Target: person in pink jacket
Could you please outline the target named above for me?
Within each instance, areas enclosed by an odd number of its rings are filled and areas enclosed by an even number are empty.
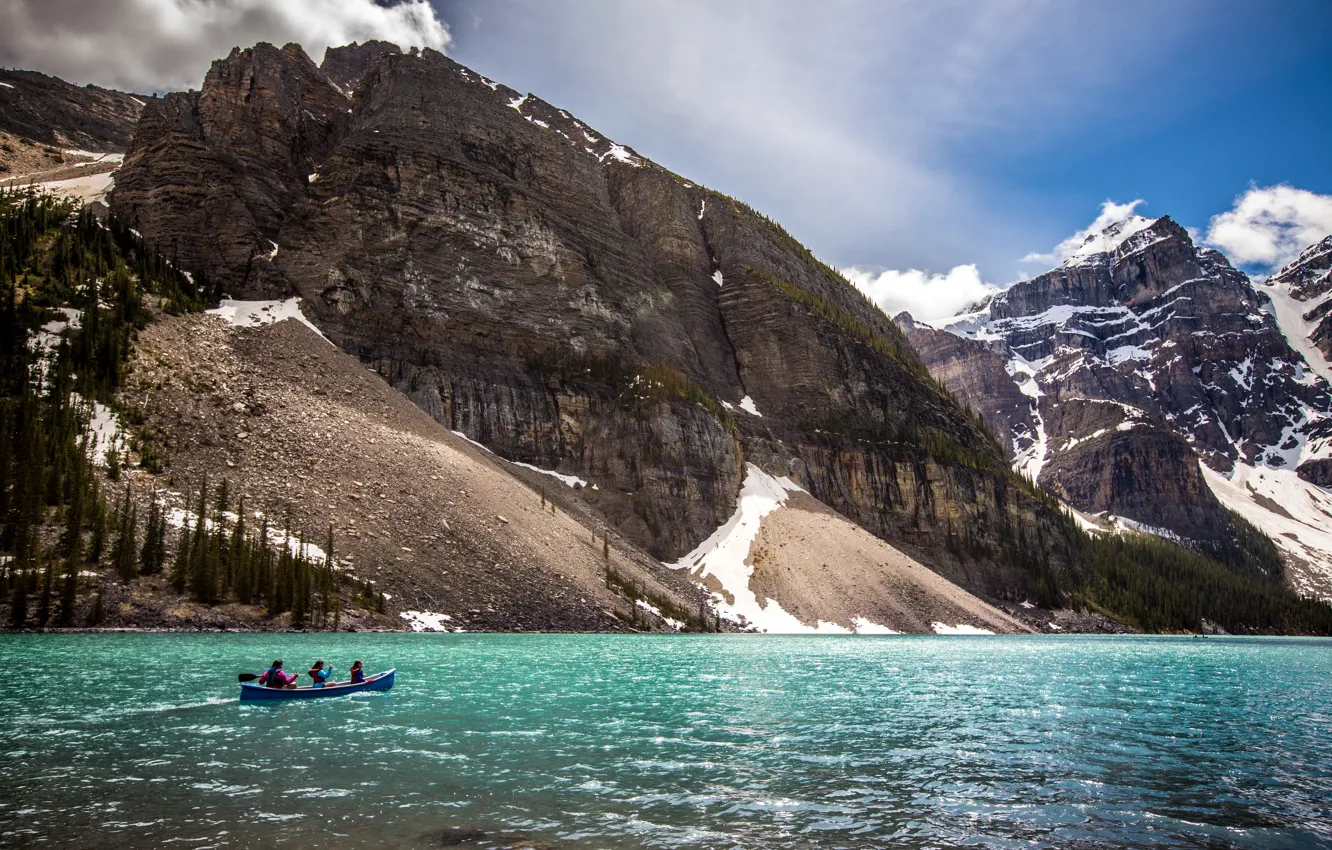
[[[259,679],[259,684],[267,687],[288,689],[296,687],[297,674],[286,674],[282,669],[283,662],[279,659],[274,661],[272,665]]]

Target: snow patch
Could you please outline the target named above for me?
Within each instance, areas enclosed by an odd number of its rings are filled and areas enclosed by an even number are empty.
[[[1109,515],[1108,519],[1118,531],[1152,535],[1177,542],[1182,542],[1182,537],[1167,528],[1154,526],[1125,517],[1117,515]]]
[[[92,444],[92,462],[96,465],[105,467],[107,463],[106,455],[110,450],[121,451],[125,448],[121,428],[118,417],[112,409],[94,400],[88,433]]]
[[[114,171],[36,184],[38,189],[58,195],[66,196],[85,203],[103,201],[114,185]]]
[[[1273,317],[1288,342],[1295,351],[1302,355],[1309,368],[1326,381],[1332,382],[1332,364],[1310,339],[1310,335],[1316,328],[1319,322],[1306,320],[1304,316],[1332,298],[1332,292],[1320,299],[1303,302],[1296,299],[1290,294],[1289,287],[1284,283],[1273,284],[1269,281],[1262,289],[1271,299],[1262,309]]]
[[[966,624],[949,625],[942,622],[933,622],[931,626],[935,633],[941,635],[994,635],[992,631]]]
[[[268,546],[278,549],[285,548],[292,556],[302,557],[314,564],[321,564],[328,560],[328,553],[319,546],[308,541],[303,543],[299,535],[288,536],[283,529],[268,525]],[[188,523],[193,534],[198,528],[198,518],[192,507],[188,510],[176,507],[168,507],[165,513],[165,522],[174,528],[181,529]],[[331,565],[333,569],[350,573],[354,569],[349,561],[340,561],[335,559]],[[203,524],[205,529],[211,532],[217,528],[217,524],[212,517],[205,517]],[[225,521],[234,525],[240,518],[235,512],[229,511],[223,514]],[[264,518],[263,512],[255,510],[251,516],[255,523],[260,523]],[[256,524],[252,530],[257,530],[260,526]]]
[[[1200,465],[1206,482],[1219,500],[1263,531],[1290,556],[1285,575],[1297,593],[1332,603],[1332,493],[1301,479],[1292,468],[1276,469],[1236,463],[1230,476],[1212,470],[1205,464]]]
[[[620,162],[636,167],[642,167],[644,163],[619,144],[612,141],[609,150],[598,158],[600,162],[605,163],[608,157]]]
[[[723,275],[720,269],[713,272],[712,279],[720,288],[723,284]]]
[[[762,414],[758,411],[754,402],[750,396],[746,395],[742,399],[739,404],[740,409],[756,417],[762,418]]]
[[[550,470],[543,469],[531,464],[509,461],[514,465],[520,467],[555,478],[571,488],[585,488],[589,486],[588,482],[576,476],[563,474]]]
[[[408,622],[414,632],[445,632],[454,631],[446,623],[451,622],[453,618],[450,615],[427,611],[411,610],[400,612],[399,616]]]
[[[232,325],[238,327],[258,327],[291,319],[297,321],[311,329],[322,339],[332,344],[302,313],[299,306],[300,298],[295,297],[284,300],[252,301],[241,301],[225,298],[221,300],[219,307],[206,311],[209,314],[219,316]]]
[[[91,160],[90,162],[76,164],[76,166],[85,166],[103,163],[122,163],[124,159],[124,153],[113,153],[93,151],[89,151],[78,149],[64,149],[63,153],[69,156],[85,157]]]
[[[1029,477],[1033,482],[1037,481],[1046,461],[1049,447],[1047,435],[1039,401],[1044,394],[1036,377],[1038,373],[1053,358],[1047,358],[1034,363],[1012,351],[1012,356],[1005,365],[1006,371],[1014,377],[1020,391],[1033,400],[1032,409],[1036,435],[1031,445],[1023,448],[1014,442],[1015,455],[1013,465],[1014,470]]]
[[[702,580],[710,577],[721,586],[721,591],[711,593],[713,608],[719,615],[739,624],[769,633],[848,633],[844,627],[821,621],[813,627],[803,623],[770,598],[761,602],[749,585],[755,568],[747,562],[752,546],[759,533],[762,519],[785,504],[788,494],[803,490],[788,478],[774,478],[752,464],[746,464],[746,475],[735,511],[730,519],[694,550],[675,563],[665,565],[669,568],[687,570],[700,586],[706,587]]]
[[[854,631],[857,634],[868,635],[897,635],[902,633],[894,630],[882,625],[875,623],[864,617],[857,617],[853,619]]]
[[[663,621],[670,627],[676,631],[682,630],[686,624],[681,621],[665,616],[657,606],[653,605],[645,600],[639,599],[634,602],[637,606],[653,614]]]

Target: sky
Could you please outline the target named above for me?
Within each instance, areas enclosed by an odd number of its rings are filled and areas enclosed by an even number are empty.
[[[567,109],[598,130],[682,175],[739,198],[769,215],[892,312],[907,308],[920,318],[941,318],[1016,280],[1042,273],[1067,253],[1070,238],[1126,215],[1169,215],[1256,275],[1269,274],[1332,229],[1332,109],[1332,4],[1323,0],[1074,2],[1070,0],[828,0],[819,4],[787,0],[405,0],[0,0],[0,63],[140,92],[197,86],[210,59],[257,40],[300,41],[317,60],[326,45],[373,37],[439,49],[488,76]]]

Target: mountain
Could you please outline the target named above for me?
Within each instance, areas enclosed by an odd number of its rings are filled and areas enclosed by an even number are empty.
[[[1332,354],[1332,320],[1329,316],[1332,302],[1332,235],[1304,250],[1298,258],[1262,283],[1261,291],[1271,299],[1271,312],[1293,348],[1301,354],[1309,368],[1325,381],[1332,382],[1332,366],[1328,363]],[[1323,487],[1332,486],[1332,459],[1316,457],[1303,461],[1297,469],[1301,478]]]
[[[1312,342],[1291,335],[1284,317],[1301,314],[1285,305],[1318,298],[1326,289],[1327,251],[1316,246],[1264,287],[1257,287],[1217,251],[1196,246],[1186,231],[1168,217],[1151,220],[1135,216],[1094,235],[1058,268],[996,294],[974,310],[927,329],[900,319],[932,372],[982,414],[1006,443],[1015,466],[1078,510],[1101,517],[1107,524],[1154,530],[1218,552],[1236,538],[1234,510],[1270,533],[1287,554],[1293,586],[1325,598],[1332,593],[1332,540],[1324,529],[1332,514],[1332,495],[1316,486],[1332,452],[1332,425],[1326,364]],[[1026,410],[1014,403],[1013,386],[1026,395]],[[1000,361],[1009,381],[996,378]]]
[[[48,75],[32,71],[0,69],[0,132],[47,146],[103,153],[124,151],[145,103],[149,98],[89,85],[80,87]]]
[[[949,535],[965,532],[986,545],[1024,533],[1034,540],[1053,535],[1063,520],[1009,472],[994,441],[930,378],[900,331],[844,280],[773,223],[737,202],[671,173],[545,102],[487,80],[432,50],[402,55],[376,48],[362,63],[353,48],[331,55],[348,86],[365,69],[350,98],[295,46],[260,45],[213,64],[200,92],[169,94],[146,109],[112,193],[112,209],[189,270],[242,297],[300,296],[307,315],[334,343],[376,370],[448,429],[464,433],[504,457],[595,482],[591,497],[612,527],[666,561],[689,552],[731,516],[749,463],[794,480],[814,497],[971,588],[993,596],[1034,596],[1036,576],[1003,555],[963,568],[945,554]]]
[[[99,622],[336,624],[339,611],[365,625],[495,629],[744,628],[811,631],[1196,630],[1211,621],[1231,630],[1328,631],[1332,616],[1285,591],[1273,544],[1216,503],[1198,504],[1202,473],[1155,483],[1201,550],[1146,539],[1088,536],[1058,500],[1011,467],[1009,454],[1046,461],[1048,437],[1097,420],[1129,448],[1127,471],[1099,484],[1078,465],[1059,475],[1059,493],[1105,490],[1114,501],[1123,474],[1148,481],[1190,445],[1164,426],[1086,405],[1042,410],[1040,383],[1015,384],[1010,341],[996,331],[967,338],[893,321],[774,222],[739,202],[672,173],[551,104],[489,80],[437,53],[371,43],[331,49],[317,66],[298,45],[255,45],[213,63],[200,89],[147,100],[119,169],[102,177],[110,192],[101,231],[85,210],[75,226],[26,203],[9,211],[52,238],[24,242],[13,297],[23,290],[22,329],[57,353],[53,362],[14,361],[84,381],[88,336],[111,324],[124,365],[96,386],[94,470],[79,480],[130,481],[116,508],[125,541],[135,539],[134,505],[151,515],[164,500],[180,569],[97,590]],[[325,538],[343,557],[282,563],[283,579],[255,592],[250,568],[277,527],[287,547]],[[79,253],[100,257],[118,293],[105,309],[94,297],[100,285]],[[266,527],[222,552],[224,531],[242,538],[237,492]],[[908,332],[928,358],[952,357],[956,368],[933,377]],[[44,414],[66,423],[68,402],[48,393]],[[27,594],[34,568],[7,575]],[[60,546],[81,555],[72,527]]]

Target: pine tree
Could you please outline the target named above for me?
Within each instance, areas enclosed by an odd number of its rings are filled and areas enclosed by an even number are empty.
[[[10,599],[10,627],[14,629],[24,628],[27,616],[29,574],[25,571],[19,571],[14,577],[12,593]]]
[[[139,554],[139,571],[145,575],[155,575],[161,573],[165,566],[165,519],[163,506],[156,492],[152,491],[143,544]]]
[[[173,565],[171,577],[171,586],[176,593],[181,594],[185,592],[190,569],[190,559],[192,548],[192,538],[189,515],[186,514],[178,537],[176,554],[173,560]]]
[[[212,563],[209,571],[213,581],[213,590],[210,601],[215,601],[218,597],[219,588],[224,594],[230,591],[232,580],[228,540],[226,532],[227,516],[230,506],[230,491],[228,479],[224,477],[218,489],[214,521]]]
[[[123,494],[119,511],[118,534],[113,550],[113,561],[118,576],[123,583],[128,583],[134,579],[137,574],[137,509],[134,503],[130,489],[126,487]]]
[[[38,627],[45,628],[49,622],[51,610],[53,585],[53,569],[48,559],[42,573],[41,586],[37,611]]]
[[[334,536],[332,524],[329,524],[327,535],[325,557],[320,569],[319,595],[320,599],[320,626],[327,629],[329,615],[333,612],[334,602]]]
[[[198,602],[206,604],[213,602],[215,582],[210,554],[212,548],[212,538],[207,527],[208,503],[208,485],[206,475],[201,484],[196,513],[196,522],[190,554],[190,588],[193,598]]]
[[[98,487],[94,500],[94,508],[92,518],[92,534],[89,546],[87,561],[91,564],[99,564],[105,552],[107,519],[105,506],[101,492]]]
[[[105,618],[103,592],[99,584],[95,597],[93,606],[89,614],[87,621],[87,626],[99,626],[103,623]]]
[[[239,498],[237,520],[232,532],[227,555],[228,575],[227,587],[228,591],[234,590],[239,601],[248,603],[253,596],[252,581],[249,568],[245,518],[245,505],[243,496]]]

